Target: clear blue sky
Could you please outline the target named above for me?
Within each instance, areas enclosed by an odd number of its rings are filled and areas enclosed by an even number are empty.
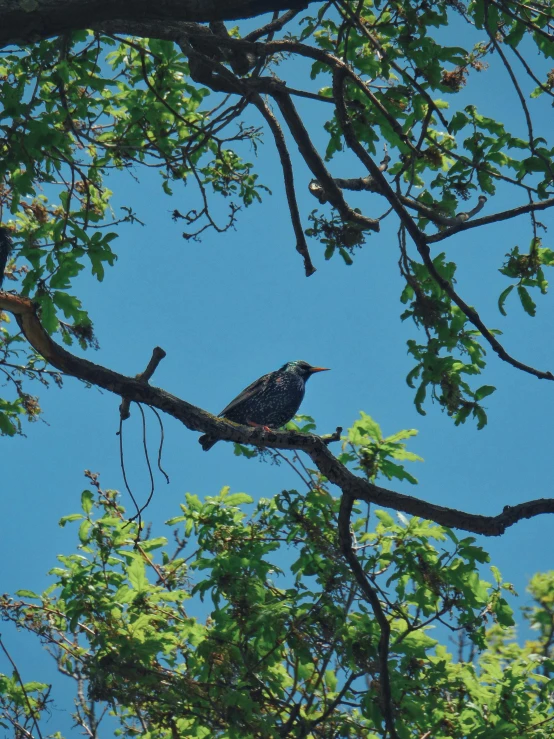
[[[177,191],[172,200],[162,194],[156,173],[136,171],[141,183],[122,175],[112,178],[116,206],[131,204],[146,226],[122,226],[115,248],[120,258],[101,285],[85,275],[79,280],[83,299],[89,309],[102,348],[90,359],[130,375],[143,370],[154,346],[159,345],[168,353],[154,376],[153,383],[216,414],[250,381],[294,358],[333,369],[310,380],[302,410],[314,416],[322,433],[351,425],[361,409],[377,419],[386,434],[414,426],[421,431],[410,447],[426,460],[410,469],[421,481],[418,487],[395,485],[396,489],[445,505],[490,515],[526,499],[552,496],[554,388],[504,364],[491,353],[482,383],[496,385],[499,391],[487,400],[490,424],[480,433],[471,423],[459,428],[436,406],[427,406],[427,417],[418,416],[404,378],[413,365],[406,353],[406,340],[414,335],[413,325],[400,323],[398,255],[393,219],[356,254],[354,267],[346,267],[339,258],[325,263],[321,246],[310,244],[317,274],[306,279],[287,214],[280,168],[269,137],[256,160],[261,179],[274,193],[240,214],[237,229],[220,235],[207,231],[201,244],[181,239],[182,224],[171,221],[172,208],[183,212],[196,205],[192,188]],[[117,439],[119,398],[67,379],[64,389],[40,393],[45,421],[26,427],[27,438],[2,439],[3,494],[0,498],[2,593],[24,588],[40,591],[50,584],[45,572],[56,563],[56,555],[73,551],[77,540],[75,527],[59,528],[60,516],[77,511],[86,468],[100,473],[103,487],[123,489]],[[498,272],[506,252],[517,243],[525,250],[531,240],[526,218],[459,235],[438,246],[459,262],[458,291],[478,308],[489,326],[502,328],[504,346],[521,360],[544,369],[554,369],[552,294],[538,298],[538,316],[531,320],[514,300],[508,301],[508,320],[499,315],[495,300],[507,283]],[[259,498],[298,484],[290,470],[234,457],[231,445],[220,443],[206,455],[197,443],[198,436],[166,417],[164,465],[172,481],[168,486],[158,477],[156,495],[145,516],[160,534],[164,520],[176,514],[186,491],[209,496],[225,485]],[[522,595],[531,574],[553,567],[551,516],[517,524],[502,539],[479,539],[503,574]],[[474,101],[482,113],[521,123],[513,91],[505,92],[506,77],[494,68],[480,79],[474,73],[462,104]],[[48,659],[37,654],[38,643],[2,624],[1,631],[26,680],[51,678]],[[144,501],[150,485],[142,454],[140,414],[135,410],[125,429],[127,465],[134,493]],[[306,190],[311,176],[298,162],[297,185],[303,220],[317,204]],[[319,142],[324,142],[321,113],[312,103],[298,105]],[[330,165],[337,177],[366,174],[347,157]],[[373,194],[356,200],[369,216],[383,213],[383,203]],[[68,717],[56,708],[47,731],[54,731]],[[509,206],[509,200],[488,203],[483,215]],[[148,432],[153,450],[157,442],[157,423],[152,419]],[[553,217],[546,212],[540,220],[553,226]],[[553,113],[545,104],[543,122]],[[9,672],[9,666],[0,661],[0,671]],[[543,245],[554,247],[547,235]]]

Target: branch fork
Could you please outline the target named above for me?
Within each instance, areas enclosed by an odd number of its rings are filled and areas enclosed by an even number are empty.
[[[150,360],[146,368],[143,372],[136,375],[135,379],[148,385],[149,381],[157,368],[162,359],[166,358],[166,352],[161,348],[157,346],[154,349]],[[119,410],[122,422],[130,417],[130,405],[132,401],[130,398],[123,396]]]

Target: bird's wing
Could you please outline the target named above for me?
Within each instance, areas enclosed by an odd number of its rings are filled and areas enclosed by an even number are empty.
[[[274,371],[259,378],[247,387],[234,399],[227,405],[219,415],[220,417],[224,417],[225,415],[245,401],[249,399],[262,390],[276,373]]]

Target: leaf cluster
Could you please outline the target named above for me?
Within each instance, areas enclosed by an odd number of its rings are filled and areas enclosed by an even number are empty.
[[[465,422],[470,415],[477,419],[479,429],[483,428],[487,421],[486,413],[480,401],[495,391],[494,387],[485,384],[473,390],[465,377],[480,374],[485,366],[485,350],[480,340],[480,333],[471,328],[467,316],[451,299],[430,275],[426,266],[411,259],[403,271],[408,282],[401,295],[401,302],[408,306],[401,317],[403,321],[410,317],[423,330],[427,339],[426,344],[420,344],[413,340],[408,340],[408,352],[415,358],[417,363],[407,376],[407,382],[412,388],[418,383],[415,399],[416,408],[420,414],[425,415],[423,404],[430,389],[431,398],[439,403],[448,414],[454,417],[456,425]],[[432,261],[437,272],[450,281],[455,281],[456,263],[446,261],[445,254],[441,253]]]
[[[76,681],[75,721],[89,732],[106,710],[116,719],[120,736],[176,737],[384,737],[386,732],[381,700],[380,626],[342,552],[337,536],[339,501],[330,495],[324,478],[314,479],[305,495],[291,489],[254,503],[251,496],[225,488],[204,500],[187,493],[178,515],[166,522],[174,536],[150,536],[136,542],[136,524],[128,522],[117,492],[101,490],[96,475],[89,475],[93,486],[81,494],[81,512],[65,516],[60,524],[78,524],[78,552],[59,556],[59,564],[51,570],[52,584],[42,595],[27,591],[0,598],[0,616],[43,639],[61,671]],[[483,576],[489,557],[472,537],[458,538],[451,530],[422,520],[377,510],[371,520],[356,507],[350,524],[356,555],[377,596],[390,627],[388,668],[398,737],[412,739],[429,733],[437,739],[498,736],[552,738],[550,695],[552,691],[552,572],[535,576],[530,585],[536,604],[524,612],[536,630],[536,640],[521,647],[514,638],[512,610],[507,598],[513,589],[492,566],[490,580]],[[403,471],[402,462],[419,460],[403,443],[415,433],[412,429],[383,438],[379,425],[364,413],[345,438],[344,462],[363,468],[373,480],[380,474],[415,481]],[[29,721],[30,711],[17,685],[7,677],[0,679],[0,695],[8,721]],[[33,714],[43,716],[48,687],[29,684]],[[447,646],[447,634],[455,635],[459,650],[453,654]]]

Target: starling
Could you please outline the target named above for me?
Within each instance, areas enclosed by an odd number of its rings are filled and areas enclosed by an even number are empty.
[[[263,376],[244,389],[218,416],[240,424],[279,428],[292,419],[298,410],[303,399],[305,391],[305,383],[313,373],[327,370],[328,368],[314,367],[304,361],[292,361],[284,365],[279,369]],[[206,434],[200,437],[199,442],[205,451],[209,450],[218,440]]]

